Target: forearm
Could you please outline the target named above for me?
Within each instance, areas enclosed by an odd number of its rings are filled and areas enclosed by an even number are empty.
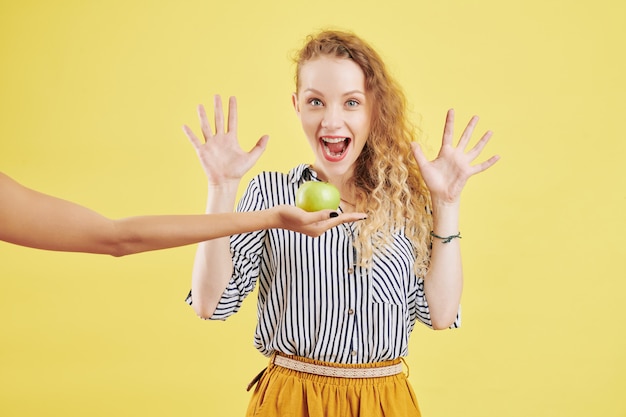
[[[192,277],[192,305],[197,315],[203,318],[210,318],[215,310],[223,292],[231,279],[233,268],[229,237],[226,237],[203,242],[198,245],[194,261]],[[232,212],[235,201],[237,189],[237,184],[218,186],[209,186],[206,212],[210,214]]]
[[[430,266],[425,278],[425,291],[429,306],[433,327],[437,329],[448,328],[454,321],[457,315],[461,297],[463,284],[463,278],[460,243],[458,237],[445,244],[441,239],[433,238]],[[459,233],[459,203],[441,203],[433,201],[433,232],[439,236],[450,236]]]
[[[167,215],[131,217],[115,221],[116,233],[107,246],[113,248],[115,253],[106,252],[112,254],[125,255],[147,251],[177,247],[220,238],[227,241],[230,235],[252,231],[263,228],[278,227],[279,223],[278,215],[272,211],[260,211],[245,213],[219,213],[199,215]]]

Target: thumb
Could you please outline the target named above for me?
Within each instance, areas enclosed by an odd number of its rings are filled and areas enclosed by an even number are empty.
[[[268,135],[264,135],[259,139],[255,145],[249,152],[249,154],[255,159],[253,160],[257,160],[265,150],[266,147],[269,140],[269,136]]]

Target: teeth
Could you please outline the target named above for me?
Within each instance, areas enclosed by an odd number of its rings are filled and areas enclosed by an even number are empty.
[[[327,154],[333,157],[340,157],[345,151],[345,146],[341,151],[337,152],[334,152],[330,150],[329,145],[334,144],[342,143],[350,139],[348,138],[324,137],[320,137],[323,143],[323,148],[326,153]]]
[[[331,143],[338,143],[342,142],[348,138],[333,138],[323,137],[321,138],[324,142]]]

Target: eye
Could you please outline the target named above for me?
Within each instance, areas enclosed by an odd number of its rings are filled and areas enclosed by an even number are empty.
[[[308,102],[310,104],[313,106],[321,106],[323,105],[322,101],[316,98],[311,98],[313,99],[309,99]]]
[[[357,100],[351,99],[346,102],[347,107],[356,107],[360,104]]]

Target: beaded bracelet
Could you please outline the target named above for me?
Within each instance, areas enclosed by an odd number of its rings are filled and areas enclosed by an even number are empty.
[[[459,231],[456,235],[452,235],[445,237],[437,235],[432,231],[431,230],[430,235],[433,237],[442,240],[442,243],[447,244],[445,243],[450,243],[453,239],[457,238],[461,239],[461,235]]]

